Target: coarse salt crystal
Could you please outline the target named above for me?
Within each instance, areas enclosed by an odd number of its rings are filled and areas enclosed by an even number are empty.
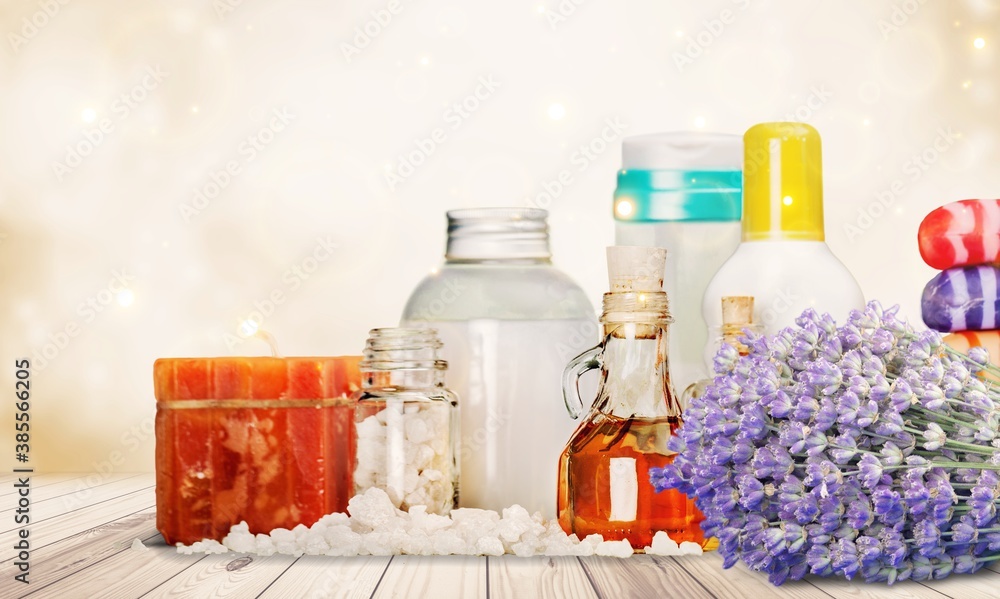
[[[680,549],[677,543],[673,541],[665,531],[659,531],[655,533],[650,546],[645,547],[645,553],[649,555],[672,556],[681,555]]]
[[[482,555],[495,556],[503,555],[505,552],[502,542],[497,537],[481,537],[476,544],[476,552]]]
[[[234,525],[221,543],[208,539],[186,546],[178,544],[177,549],[181,554],[235,552],[268,555],[276,553],[339,556],[412,554],[417,555],[484,555],[495,556],[510,554],[526,557],[536,555],[565,556],[587,556],[596,555],[626,558],[634,553],[629,541],[605,541],[600,534],[589,535],[581,541],[575,534],[567,535],[556,520],[546,522],[538,513],[530,515],[520,506],[511,506],[499,514],[493,511],[470,508],[454,509],[447,515],[429,514],[427,505],[414,505],[406,512],[396,509],[384,491],[374,488],[349,500],[348,514],[325,515],[310,527],[300,523],[292,529],[277,528],[269,534],[252,534],[245,522]],[[665,532],[655,534],[647,553],[655,555],[675,555],[701,553],[701,547],[695,543],[686,542],[677,546]]]
[[[602,542],[596,547],[595,554],[599,556],[603,556],[625,558],[631,557],[633,553],[633,549],[630,543],[626,538],[620,541],[606,541]]]
[[[680,544],[679,547],[681,555],[697,555],[703,553],[702,547],[697,543],[686,541]]]

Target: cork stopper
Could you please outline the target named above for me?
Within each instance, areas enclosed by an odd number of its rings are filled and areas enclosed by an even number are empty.
[[[667,251],[663,248],[638,246],[608,246],[607,253],[609,288],[612,293],[631,292],[662,292]]]
[[[728,296],[721,298],[723,326],[739,326],[748,324],[752,324],[754,301],[753,296]]]

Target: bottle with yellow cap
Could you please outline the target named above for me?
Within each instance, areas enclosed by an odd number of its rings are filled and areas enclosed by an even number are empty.
[[[856,280],[825,243],[820,136],[809,124],[792,122],[761,123],[750,128],[744,135],[744,164],[742,241],[735,252],[719,270],[707,287],[702,306],[703,315],[709,327],[721,325],[718,307],[723,297],[742,295],[755,297],[753,321],[762,325],[766,334],[772,334],[793,323],[803,310],[811,307],[820,313],[829,312],[837,321],[845,318],[851,309],[864,309],[864,297]]]

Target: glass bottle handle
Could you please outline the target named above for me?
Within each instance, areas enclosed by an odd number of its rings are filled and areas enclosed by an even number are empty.
[[[583,414],[585,407],[580,395],[579,382],[580,377],[586,372],[602,368],[603,345],[598,345],[582,353],[569,362],[563,373],[562,386],[564,401],[569,414],[573,419],[577,419]]]

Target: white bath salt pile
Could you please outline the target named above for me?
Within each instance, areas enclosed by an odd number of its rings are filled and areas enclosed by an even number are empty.
[[[178,551],[184,554],[238,552],[268,556],[273,554],[346,556],[411,554],[416,555],[498,555],[511,554],[523,557],[539,555],[554,556],[612,556],[626,558],[634,553],[628,541],[603,541],[601,535],[590,535],[581,541],[574,535],[567,535],[555,520],[546,523],[539,513],[531,515],[519,505],[504,509],[502,515],[492,511],[466,508],[456,509],[447,516],[429,514],[424,506],[412,506],[407,513],[397,509],[384,491],[373,488],[349,500],[348,514],[338,513],[324,516],[311,527],[300,525],[291,530],[277,528],[269,534],[251,534],[245,522],[234,526],[221,543],[211,540],[197,542],[190,546],[178,545]],[[647,551],[657,555],[677,555],[685,552],[685,545],[697,545],[693,543],[672,544],[673,553],[655,553],[672,543],[666,533],[657,533]]]
[[[697,555],[702,553],[702,547],[697,543],[687,541],[683,542],[679,545],[675,542],[663,531],[659,531],[654,534],[651,546],[647,546],[644,550],[647,555],[671,556],[686,555]]]
[[[359,490],[374,487],[386,490],[394,507],[407,510],[412,506],[425,505],[431,513],[445,513],[451,508],[454,496],[453,479],[453,457],[450,450],[450,405],[443,402],[406,405],[401,414],[398,406],[391,406],[357,423],[357,465],[354,475],[355,485]]]
[[[148,551],[148,547],[145,546],[140,539],[137,538],[133,540],[130,549],[136,551]]]

